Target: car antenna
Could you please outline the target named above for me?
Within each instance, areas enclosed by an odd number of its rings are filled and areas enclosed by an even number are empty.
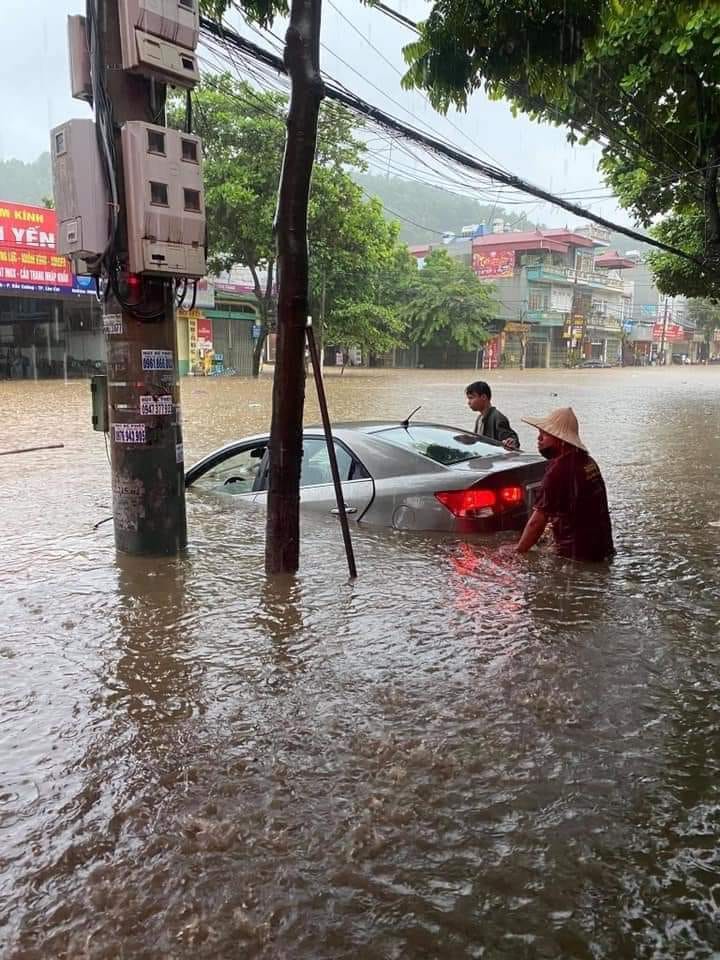
[[[408,415],[406,419],[401,422],[402,427],[407,430],[411,419],[421,408],[422,410],[422,405],[419,405]]]

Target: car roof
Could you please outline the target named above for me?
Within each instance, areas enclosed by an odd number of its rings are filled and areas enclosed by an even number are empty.
[[[358,432],[371,435],[387,430],[400,428],[406,426],[401,420],[369,420],[367,421],[346,421],[336,422],[332,424],[333,431]],[[407,426],[411,428],[431,428],[471,434],[473,431],[467,428],[450,425],[446,423],[442,424],[427,421],[411,420]],[[317,430],[322,431],[322,426],[313,425],[305,428],[307,430]]]

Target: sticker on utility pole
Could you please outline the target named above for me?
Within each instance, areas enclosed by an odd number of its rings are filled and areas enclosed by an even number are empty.
[[[173,411],[173,399],[171,395],[165,395],[156,397],[149,395],[144,395],[140,397],[140,416],[149,416],[172,415]]]
[[[123,423],[121,424],[113,424],[113,439],[116,443],[135,444],[146,444],[146,424],[129,424]]]
[[[181,464],[184,460],[184,448],[182,443],[178,443],[180,444],[176,444],[176,464]]]
[[[106,314],[103,319],[103,326],[105,334],[109,336],[114,335],[122,335],[124,331],[123,323],[121,314]]]
[[[173,352],[169,350],[153,349],[148,350],[142,350],[142,369],[148,371],[169,370],[173,370],[174,366],[174,359]]]

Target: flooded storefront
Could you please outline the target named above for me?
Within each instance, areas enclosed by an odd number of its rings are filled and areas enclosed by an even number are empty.
[[[102,327],[102,310],[94,294],[93,280],[72,275],[65,258],[56,255],[56,216],[54,211],[46,208],[0,201],[0,379],[28,379],[88,376],[104,365],[105,348]]]

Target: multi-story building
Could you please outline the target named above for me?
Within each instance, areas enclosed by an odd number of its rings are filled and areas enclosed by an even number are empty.
[[[658,290],[650,266],[639,253],[629,252],[627,256],[633,264],[626,274],[634,285],[633,309],[628,334],[628,341],[636,358],[641,362],[656,362],[669,363],[674,359],[679,360],[685,357],[692,363],[704,358],[704,336],[698,332],[689,312],[689,302],[684,296],[668,297]]]
[[[630,317],[633,295],[632,285],[623,280],[622,272],[634,264],[615,254],[602,254],[608,245],[607,235],[595,228],[537,230],[526,232],[509,232],[505,226],[496,225],[496,232],[444,242],[450,255],[460,257],[471,266],[480,279],[493,284],[501,331],[489,354],[498,356],[502,364],[532,367],[559,366],[584,359],[595,359],[611,362],[620,360],[625,322]],[[431,246],[410,248],[420,260],[429,253]]]

